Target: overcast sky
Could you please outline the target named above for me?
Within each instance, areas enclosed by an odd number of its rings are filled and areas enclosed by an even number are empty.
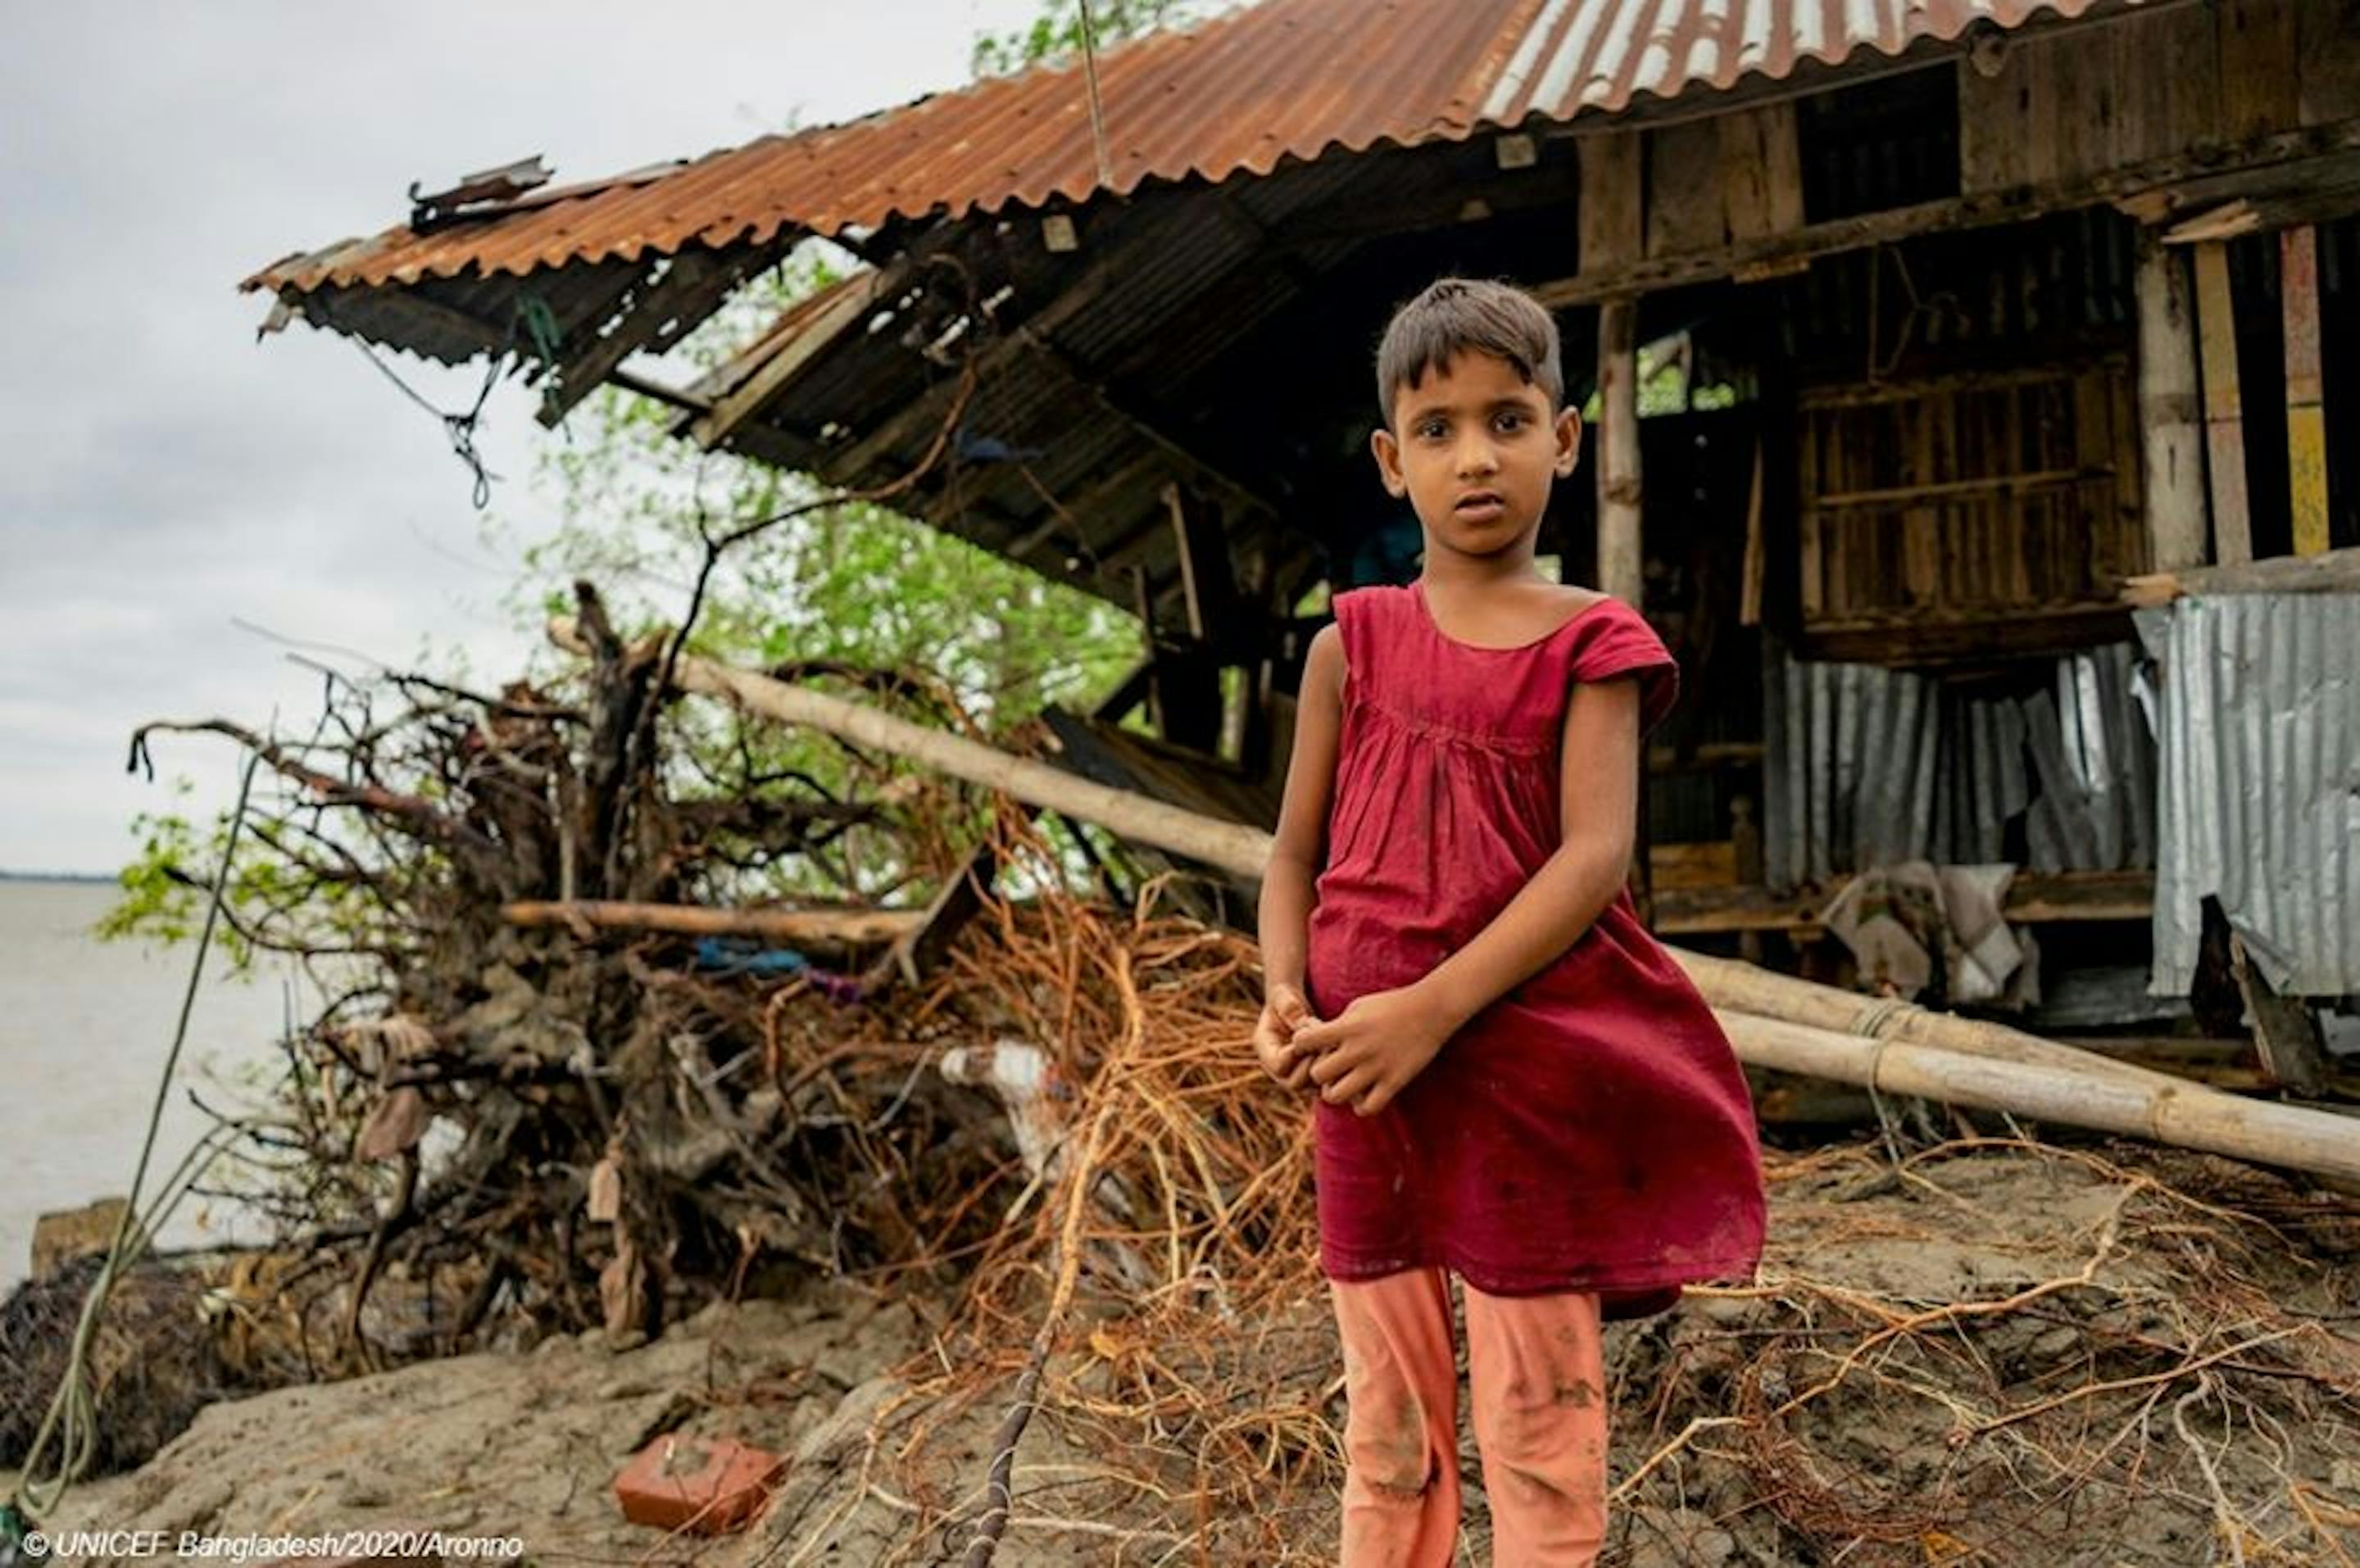
[[[1035,0],[869,0],[869,4],[413,0],[393,12],[292,3],[13,6],[0,67],[0,289],[8,365],[0,386],[0,869],[114,870],[130,855],[133,813],[169,804],[163,789],[124,774],[126,735],[146,717],[300,718],[316,708],[316,682],[233,617],[406,663],[425,643],[464,646],[476,669],[499,676],[524,656],[497,607],[513,566],[486,550],[467,485],[439,429],[374,372],[348,342],[299,324],[257,345],[265,300],[235,292],[237,280],[287,252],[381,229],[406,213],[406,189],[542,153],[563,183],[742,142],[784,125],[836,122],[965,82],[972,37],[1029,20]],[[550,505],[527,487],[540,430],[522,393],[495,397],[481,444],[506,483],[492,506],[523,538],[552,526]],[[237,760],[229,744],[191,737],[159,746],[159,774],[186,773],[224,805]],[[464,402],[472,387],[399,362],[444,407]]]

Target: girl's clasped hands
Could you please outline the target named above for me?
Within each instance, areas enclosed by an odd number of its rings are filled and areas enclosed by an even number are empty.
[[[1270,986],[1253,1034],[1256,1055],[1266,1071],[1289,1088],[1317,1088],[1322,1099],[1368,1116],[1382,1110],[1431,1060],[1460,1023],[1417,986],[1371,993],[1356,999],[1333,1021],[1316,1018],[1301,987],[1282,982]]]

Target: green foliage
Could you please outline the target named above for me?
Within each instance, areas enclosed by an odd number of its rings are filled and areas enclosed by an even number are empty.
[[[1004,33],[979,35],[973,45],[970,64],[978,78],[1007,74],[1038,64],[1063,65],[1079,57],[1083,42],[1079,0],[1042,0],[1038,15],[1029,26]],[[1091,27],[1098,47],[1191,20],[1204,9],[1200,0],[1089,0]]]
[[[136,814],[131,830],[140,847],[136,856],[118,875],[123,895],[96,925],[95,934],[107,941],[138,937],[166,944],[192,938],[202,917],[202,895],[180,867],[199,863],[197,832],[186,815],[175,811]],[[191,779],[177,777],[169,789],[175,796],[185,797],[192,791]],[[215,824],[213,848],[225,835],[225,824]]]

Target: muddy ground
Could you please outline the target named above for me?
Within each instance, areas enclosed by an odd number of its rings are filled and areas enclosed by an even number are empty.
[[[1606,1562],[1626,1568],[1814,1564],[2355,1564],[2360,1553],[2360,1203],[2220,1161],[2113,1145],[2066,1149],[2000,1140],[1896,1158],[1874,1143],[1775,1161],[1772,1247],[1756,1288],[1694,1296],[1671,1315],[1609,1328],[1620,1494]],[[758,1565],[956,1563],[965,1544],[1010,1379],[960,1365],[911,1305],[827,1284],[795,1301],[717,1308],[641,1346],[588,1335],[216,1405],[139,1472],[83,1486],[49,1524],[275,1533],[407,1525],[523,1539],[531,1563]],[[1333,1452],[1309,1454],[1298,1486],[1274,1473],[1262,1518],[1198,1518],[1186,1469],[1151,1456],[1122,1413],[1123,1364],[1119,1302],[1080,1308],[1059,1402],[1034,1421],[1022,1448],[1003,1564],[1332,1562]],[[770,1511],[741,1537],[679,1540],[622,1522],[610,1481],[637,1447],[673,1432],[738,1438],[794,1456]],[[1268,1368],[1255,1388],[1272,1410],[1340,1419],[1332,1337],[1315,1298],[1252,1338]],[[1488,1561],[1480,1464],[1467,1441],[1468,1561]],[[967,1369],[961,1399],[940,1388]]]

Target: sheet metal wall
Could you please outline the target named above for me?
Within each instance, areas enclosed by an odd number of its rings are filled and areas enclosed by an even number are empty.
[[[1765,874],[1782,890],[1880,865],[1919,859],[1946,865],[2016,861],[2040,871],[2122,869],[2155,864],[2157,754],[2135,690],[2138,678],[2131,647],[2117,643],[2059,659],[2048,686],[2028,694],[1981,695],[1960,691],[1929,676],[1875,666],[1774,659],[1766,664]]]
[[[2160,702],[2163,763],[2159,807],[2165,847],[2155,898],[2153,992],[2186,996],[2194,979],[2204,896],[2215,896],[2273,987],[2287,995],[2335,996],[2360,991],[2360,595],[2251,595],[2186,599],[2138,615],[2140,635],[2162,669]]]

